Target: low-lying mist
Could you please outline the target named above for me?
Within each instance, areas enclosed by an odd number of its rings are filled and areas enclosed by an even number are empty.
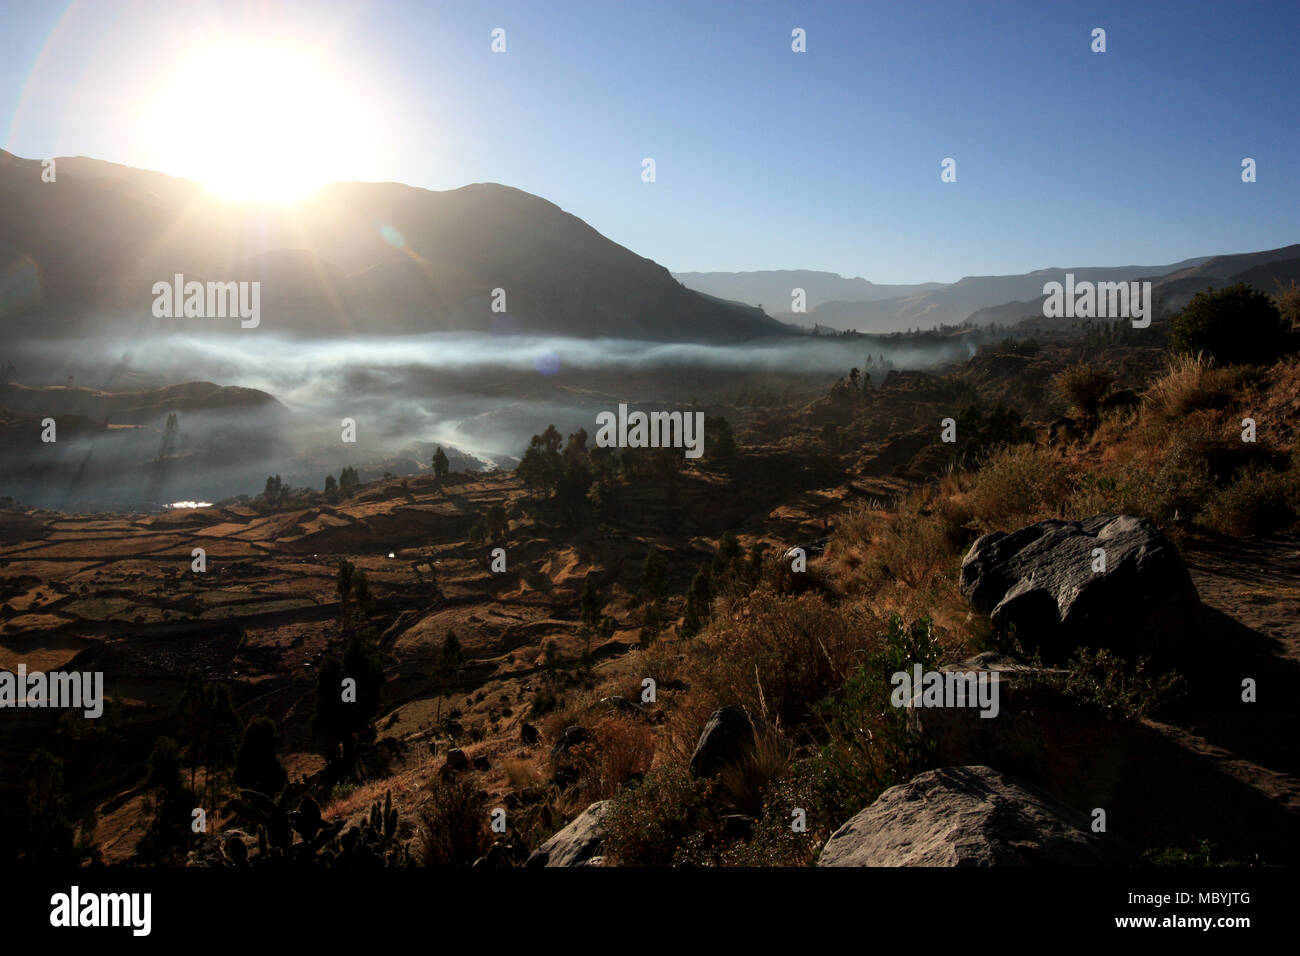
[[[8,349],[12,382],[42,391],[9,392],[6,406],[34,417],[69,415],[69,403],[86,389],[137,393],[185,382],[204,381],[266,392],[280,405],[203,407],[151,404],[142,394],[134,428],[80,431],[57,451],[40,447],[35,424],[10,421],[4,433],[5,476],[0,491],[25,503],[62,508],[154,508],[179,499],[213,500],[260,492],[268,475],[277,473],[290,485],[321,488],[325,477],[353,464],[363,479],[428,470],[433,448],[440,443],[452,454],[452,468],[512,467],[532,436],[552,423],[565,434],[583,427],[592,435],[596,413],[624,403],[646,409],[693,407],[715,414],[737,416],[752,394],[769,396],[768,405],[817,395],[852,367],[922,368],[967,357],[973,348],[963,336],[925,345],[881,337],[789,337],[736,345],[668,344],[633,341],[443,333],[416,336],[315,341],[278,337],[259,329],[237,334],[29,341]],[[175,410],[179,433],[173,445],[163,446],[165,418]],[[343,419],[355,420],[355,442],[343,442]]]

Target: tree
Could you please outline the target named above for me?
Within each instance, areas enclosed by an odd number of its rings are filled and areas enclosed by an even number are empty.
[[[647,592],[652,598],[657,600],[662,598],[666,592],[668,565],[667,559],[661,551],[652,547],[647,554],[641,569],[641,581]]]
[[[138,855],[147,862],[164,865],[178,863],[189,842],[193,795],[183,787],[180,775],[181,767],[180,749],[174,739],[164,736],[158,738],[146,766],[146,805],[152,814],[137,850]]]
[[[689,637],[695,634],[708,620],[712,595],[712,586],[707,568],[701,568],[694,577],[687,594],[686,604],[681,631],[683,636]]]
[[[704,424],[705,456],[723,461],[733,458],[736,452],[736,446],[731,427],[725,418],[721,416],[706,416]]]
[[[197,767],[201,764],[205,767],[204,792],[210,805],[214,802],[216,775],[230,766],[243,727],[231,701],[229,688],[224,685],[208,685],[197,667],[192,667],[187,675],[186,686],[177,705],[180,722],[181,754],[188,758],[191,776],[189,789],[194,793]]]
[[[430,677],[435,689],[440,693],[436,720],[440,718],[441,706],[441,699],[450,695],[451,688],[464,660],[462,647],[454,631],[449,630],[435,659]]]
[[[348,624],[351,600],[353,593],[353,582],[356,572],[354,564],[344,558],[339,558],[337,566],[336,587],[336,592],[340,605],[340,622],[345,628]]]
[[[580,601],[580,621],[589,628],[595,628],[600,619],[600,614],[604,604],[592,578],[588,576]]]
[[[1193,354],[1204,353],[1221,364],[1267,364],[1276,360],[1291,349],[1293,343],[1290,329],[1276,306],[1268,296],[1242,282],[1224,289],[1199,292],[1171,321],[1169,343],[1172,351]]]
[[[530,490],[541,491],[549,494],[555,489],[559,479],[561,467],[561,457],[560,448],[563,440],[559,431],[551,423],[541,435],[534,435],[517,469],[520,478]]]
[[[282,502],[284,495],[284,490],[282,481],[279,475],[268,476],[262,497],[268,505],[274,507]]]
[[[27,822],[24,843],[23,857],[27,862],[39,864],[66,864],[72,862],[74,839],[73,827],[67,816],[63,761],[47,749],[38,747],[29,757],[25,765]]]
[[[345,466],[341,471],[338,482],[338,486],[341,493],[345,495],[350,494],[360,483],[358,474],[354,466]]]
[[[245,729],[236,760],[233,782],[239,787],[253,790],[273,798],[282,790],[287,780],[287,775],[278,757],[278,736],[275,723],[266,717],[256,717]]]
[[[509,522],[503,503],[497,502],[489,507],[484,519],[485,531],[495,543],[504,540],[509,528]]]
[[[449,470],[449,465],[447,457],[442,448],[439,444],[434,453],[432,460],[432,467],[435,475],[439,480],[447,477]]]
[[[327,475],[324,484],[324,490],[327,497],[330,501],[336,500],[338,493],[338,484],[333,475]]]
[[[329,763],[340,761],[346,766],[351,763],[357,741],[370,740],[374,732],[371,723],[378,710],[381,689],[385,681],[382,661],[372,641],[358,634],[349,639],[342,662],[330,656],[323,664],[317,682],[311,730],[326,743],[324,753]],[[355,681],[355,695],[349,693],[345,699],[343,682],[348,679]]]

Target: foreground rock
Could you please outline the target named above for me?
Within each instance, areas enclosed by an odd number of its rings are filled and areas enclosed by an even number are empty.
[[[907,783],[887,789],[871,806],[860,812],[831,836],[817,860],[819,866],[1048,866],[1121,865],[1133,862],[1129,853],[1114,841],[1091,832],[1088,818],[1029,783],[984,766],[943,768],[920,774]]]
[[[1045,520],[1010,533],[994,532],[977,539],[962,562],[960,590],[977,610],[989,614],[996,627],[1015,626],[1017,636],[1027,648],[1040,650],[1046,662],[1060,663],[1078,646],[1107,647],[1129,660],[1142,655],[1164,658],[1174,657],[1199,626],[1199,597],[1179,553],[1150,521],[1130,515],[1099,515],[1080,521]]]
[[[713,713],[705,725],[689,763],[691,775],[698,777],[712,777],[721,772],[723,768],[742,759],[753,746],[765,727],[761,719],[741,707],[732,705],[721,708]]]
[[[605,841],[603,820],[609,801],[597,801],[530,855],[524,865],[534,867],[556,867],[598,865]]]

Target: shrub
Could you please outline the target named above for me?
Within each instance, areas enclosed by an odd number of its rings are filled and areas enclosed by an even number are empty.
[[[430,797],[418,810],[419,826],[416,860],[422,866],[465,866],[473,863],[486,849],[488,838],[485,826],[486,819],[477,787],[467,774],[444,779],[436,776],[429,785]]]
[[[970,492],[969,501],[972,518],[980,531],[1005,530],[1047,516],[1055,516],[1074,482],[1067,462],[1052,453],[1029,446],[1012,446],[996,454],[975,474]]]
[[[668,866],[677,861],[679,851],[693,834],[697,844],[701,839],[718,837],[718,822],[706,804],[707,784],[692,777],[683,766],[658,767],[635,786],[624,790],[609,805],[605,820],[607,853],[621,865]]]
[[[1170,346],[1173,351],[1189,354],[1204,353],[1222,364],[1269,364],[1288,351],[1290,344],[1290,329],[1277,307],[1269,297],[1242,282],[1228,288],[1197,293],[1184,309],[1173,318],[1170,331]]]
[[[844,685],[817,705],[817,713],[822,723],[826,741],[818,756],[807,763],[806,771],[813,785],[818,813],[829,819],[845,820],[872,802],[884,789],[907,780],[927,766],[931,747],[908,722],[906,709],[892,706],[890,675],[919,663],[926,671],[938,664],[940,647],[929,619],[923,618],[908,626],[896,615],[890,619],[878,645]]]
[[[1058,373],[1053,379],[1053,383],[1060,397],[1070,408],[1087,420],[1097,419],[1099,403],[1114,381],[1113,372],[1101,365],[1080,362]]]
[[[1217,367],[1212,359],[1205,355],[1178,354],[1171,357],[1165,372],[1150,385],[1143,396],[1142,408],[1160,422],[1179,419],[1196,410],[1226,408],[1235,397],[1240,377],[1229,370]]]
[[[1235,481],[1213,498],[1206,508],[1205,521],[1213,529],[1233,535],[1252,536],[1262,532],[1284,530],[1296,521],[1300,495],[1296,472],[1276,472],[1255,464],[1249,464],[1239,473]]]
[[[745,601],[735,619],[714,621],[698,651],[699,682],[719,701],[739,704],[783,725],[795,724],[806,716],[809,705],[840,685],[867,639],[863,635],[864,622],[848,611],[831,606],[821,595],[809,594],[785,598],[761,590]]]

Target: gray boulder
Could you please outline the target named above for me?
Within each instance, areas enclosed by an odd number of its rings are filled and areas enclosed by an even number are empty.
[[[877,800],[833,833],[819,855],[818,866],[1052,866],[1121,865],[1133,862],[1130,851],[1115,839],[1091,832],[1087,816],[1055,799],[1032,784],[984,766],[942,768],[920,774],[907,783],[887,789]]]
[[[990,614],[994,626],[1015,625],[1017,636],[1028,649],[1038,649],[1049,664],[1063,662],[1079,646],[1108,647],[1127,659],[1146,654],[1159,659],[1175,656],[1199,627],[1199,597],[1179,553],[1149,520],[1129,515],[1098,515],[1079,521],[1045,520],[1010,533],[994,532],[977,539],[962,562],[960,588],[975,609]],[[1105,570],[1097,570],[1095,549],[1104,551]]]
[[[556,867],[598,865],[595,861],[600,859],[605,844],[604,819],[609,801],[599,801],[592,804],[575,819],[545,842],[529,856],[524,865],[532,867]]]
[[[742,759],[765,728],[761,719],[739,706],[729,705],[714,712],[706,723],[689,763],[689,768],[692,776],[704,778],[715,776],[725,767]]]

